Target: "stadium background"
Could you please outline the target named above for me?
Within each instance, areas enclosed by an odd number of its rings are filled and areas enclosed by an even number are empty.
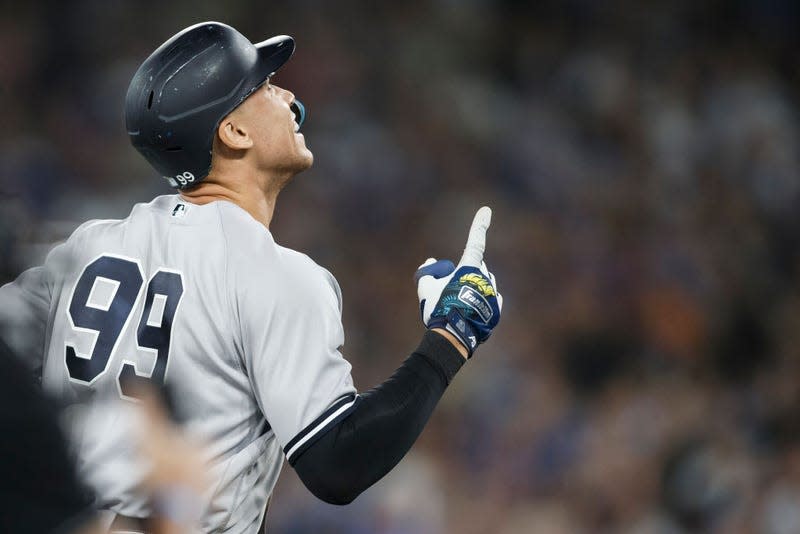
[[[494,336],[452,385],[421,439],[397,470],[346,509],[315,502],[287,466],[272,501],[270,524],[273,532],[483,533],[787,533],[800,531],[800,223],[799,4],[786,0],[695,2],[545,2],[458,0],[383,2],[274,1],[182,2],[80,0],[72,2],[5,3],[0,22],[0,94],[4,127],[0,135],[0,283],[12,279],[87,218],[126,217],[131,205],[171,191],[128,144],[122,118],[123,96],[134,70],[150,51],[183,26],[209,19],[231,23],[254,41],[282,32],[297,38],[297,53],[274,80],[308,104],[305,136],[317,162],[281,195],[272,229],[279,243],[304,251],[335,274],[344,290],[345,355],[352,361],[357,386],[364,390],[387,376],[415,345],[421,332],[412,273],[427,256],[458,258],[473,211],[484,203],[495,209],[486,256],[505,296],[504,316]]]

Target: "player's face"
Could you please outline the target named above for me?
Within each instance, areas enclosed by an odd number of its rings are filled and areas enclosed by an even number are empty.
[[[290,108],[295,96],[289,91],[272,84],[268,81],[246,100],[240,107],[248,124],[254,143],[253,147],[256,164],[262,169],[269,171],[276,171],[280,174],[293,175],[310,167],[313,162],[313,154],[306,146],[303,134],[296,131],[295,115]]]

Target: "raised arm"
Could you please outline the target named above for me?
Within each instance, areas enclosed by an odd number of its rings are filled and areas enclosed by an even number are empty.
[[[318,498],[333,504],[347,504],[390,471],[403,457],[417,439],[446,388],[467,358],[471,357],[478,344],[486,340],[499,321],[502,298],[496,291],[496,282],[483,261],[486,231],[490,225],[491,211],[484,207],[475,216],[464,253],[457,267],[451,262],[428,259],[416,273],[422,320],[428,329],[418,347],[395,372],[391,377],[378,386],[358,396],[348,414],[316,434],[315,440],[289,459],[302,481]]]

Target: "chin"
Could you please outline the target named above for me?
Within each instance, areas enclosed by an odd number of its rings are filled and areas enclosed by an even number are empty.
[[[299,156],[298,160],[298,173],[308,169],[313,165],[314,159],[313,153],[309,149],[305,148],[304,149]]]

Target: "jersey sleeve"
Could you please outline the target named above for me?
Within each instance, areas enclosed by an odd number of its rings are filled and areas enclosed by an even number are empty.
[[[338,350],[344,341],[338,285],[332,275],[306,258],[301,262],[295,257],[287,258],[278,256],[260,276],[247,276],[248,283],[237,288],[239,322],[241,326],[242,349],[247,372],[260,407],[289,460],[297,456],[351,411],[358,400],[351,376],[351,367]]]

